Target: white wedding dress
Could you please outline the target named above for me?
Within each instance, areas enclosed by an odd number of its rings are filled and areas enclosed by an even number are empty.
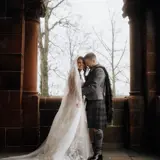
[[[81,89],[81,82],[79,74],[77,67],[77,60],[76,60],[71,68],[68,79],[68,81],[64,97],[63,97],[61,105],[57,114],[53,122],[49,133],[47,138],[43,144],[35,151],[29,154],[21,156],[13,157],[3,158],[3,160],[86,160],[89,158],[88,157],[92,156],[92,149],[91,145],[87,126],[87,122],[85,110],[85,106],[83,101]]]

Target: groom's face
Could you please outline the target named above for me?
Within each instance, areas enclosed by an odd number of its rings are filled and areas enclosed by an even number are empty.
[[[89,59],[85,59],[85,62],[86,66],[91,67],[92,67],[94,63],[93,60]]]

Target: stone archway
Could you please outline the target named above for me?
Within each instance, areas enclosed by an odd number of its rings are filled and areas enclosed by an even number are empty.
[[[32,149],[39,144],[39,130],[42,134],[49,131],[45,128],[46,122],[46,114],[48,117],[47,109],[51,113],[55,114],[57,105],[60,103],[60,99],[39,99],[36,88],[37,84],[37,42],[38,34],[39,18],[44,16],[45,12],[45,6],[42,0],[26,0],[25,3],[22,1],[5,0],[1,2],[2,9],[0,12],[0,79],[0,149],[9,148],[15,148]],[[159,50],[158,44],[159,38],[159,33],[158,28],[152,26],[153,22],[159,27],[158,23],[154,18],[159,14],[157,9],[142,5],[139,1],[128,1],[130,0],[124,2],[124,16],[129,16],[130,22],[130,43],[131,65],[131,85],[130,96],[125,99],[114,99],[114,106],[116,110],[115,115],[115,125],[109,128],[106,132],[106,138],[110,136],[110,140],[117,140],[115,144],[120,144],[122,141],[128,143],[130,147],[137,149],[142,147],[147,141],[145,140],[149,137],[152,138],[153,146],[158,138],[154,138],[157,124],[153,126],[149,123],[151,118],[157,122],[159,115],[157,109],[159,105],[159,60],[154,57]],[[39,105],[42,119],[40,123],[39,116]],[[55,109],[51,109],[50,105],[55,106]],[[44,124],[40,129],[39,123]],[[156,31],[157,35],[155,38],[155,32]],[[147,133],[152,130],[151,134]],[[51,123],[49,119],[47,123]],[[155,83],[158,87],[156,89]]]

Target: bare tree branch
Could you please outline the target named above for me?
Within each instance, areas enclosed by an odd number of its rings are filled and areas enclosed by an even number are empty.
[[[52,9],[53,10],[59,7],[65,0],[61,0],[60,2],[55,5]]]
[[[109,61],[109,58],[107,56],[96,50],[96,52],[102,56],[107,60],[110,65],[112,64],[111,61],[110,59]]]
[[[120,74],[124,77],[126,78],[124,74],[123,73],[123,69],[121,69],[117,71],[118,68],[120,68],[120,64],[125,53],[127,44],[127,41],[125,42],[124,47],[123,49],[117,49],[115,48],[116,46],[117,35],[120,33],[120,29],[117,29],[116,26],[116,22],[115,18],[116,16],[116,12],[112,12],[112,14],[108,7],[110,24],[111,26],[111,38],[112,36],[111,43],[111,50],[106,43],[97,33],[93,27],[93,30],[97,38],[101,44],[104,48],[107,53],[109,53],[111,59],[107,58],[109,57],[107,56],[103,53],[97,52],[101,55],[106,59],[109,63],[111,67],[111,82],[113,87],[112,91],[113,89],[113,96],[117,95],[116,94],[116,82],[118,79],[119,74]],[[121,52],[121,54],[117,63],[118,64],[114,64],[116,63],[115,57],[117,52]],[[129,80],[127,79],[126,79],[127,81]]]
[[[66,19],[68,18],[66,17],[64,17],[60,19],[53,24],[49,29],[49,31],[50,31],[56,27],[57,25],[61,25],[61,24],[65,25],[69,25],[69,23]],[[65,20],[67,21],[62,21]]]
[[[62,0],[54,6],[52,7],[47,7],[48,9],[49,14],[48,12],[49,19],[53,11],[54,10],[60,6],[65,0]]]
[[[48,96],[49,94],[49,90],[48,82],[50,71],[54,69],[54,68],[50,62],[48,60],[48,56],[52,57],[52,59],[55,58],[51,55],[53,54],[49,55],[50,51],[50,31],[54,29],[57,25],[61,25],[62,23],[64,26],[66,22],[68,26],[69,24],[69,19],[68,21],[67,17],[60,18],[56,18],[60,20],[57,20],[50,28],[49,21],[50,23],[50,18],[53,12],[54,11],[60,7],[60,5],[66,0],[61,0],[54,6],[52,6],[51,1],[52,0],[50,0],[46,2],[47,7],[46,11],[46,15],[44,19],[44,29],[43,33],[40,27],[39,34],[39,44],[40,58],[41,62],[40,63],[41,72],[40,79],[41,82],[40,83],[41,94],[45,96]]]
[[[61,52],[64,53],[66,52],[59,46],[54,43],[50,40],[48,41],[55,47],[59,49],[60,49]]]
[[[64,80],[66,80],[66,76],[62,76],[62,73],[61,73],[60,74],[56,72],[60,72],[60,71],[55,68],[51,70],[60,78]]]
[[[99,40],[107,52],[111,55],[111,50],[104,42],[99,36],[93,27],[93,30]]]
[[[116,69],[119,65],[125,53],[127,44],[127,40],[126,39],[125,43],[122,53],[118,62],[114,69]]]

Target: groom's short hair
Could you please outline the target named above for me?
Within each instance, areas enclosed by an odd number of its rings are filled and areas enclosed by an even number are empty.
[[[84,59],[94,60],[98,59],[97,58],[95,54],[91,52],[91,53],[86,54],[84,57]]]

